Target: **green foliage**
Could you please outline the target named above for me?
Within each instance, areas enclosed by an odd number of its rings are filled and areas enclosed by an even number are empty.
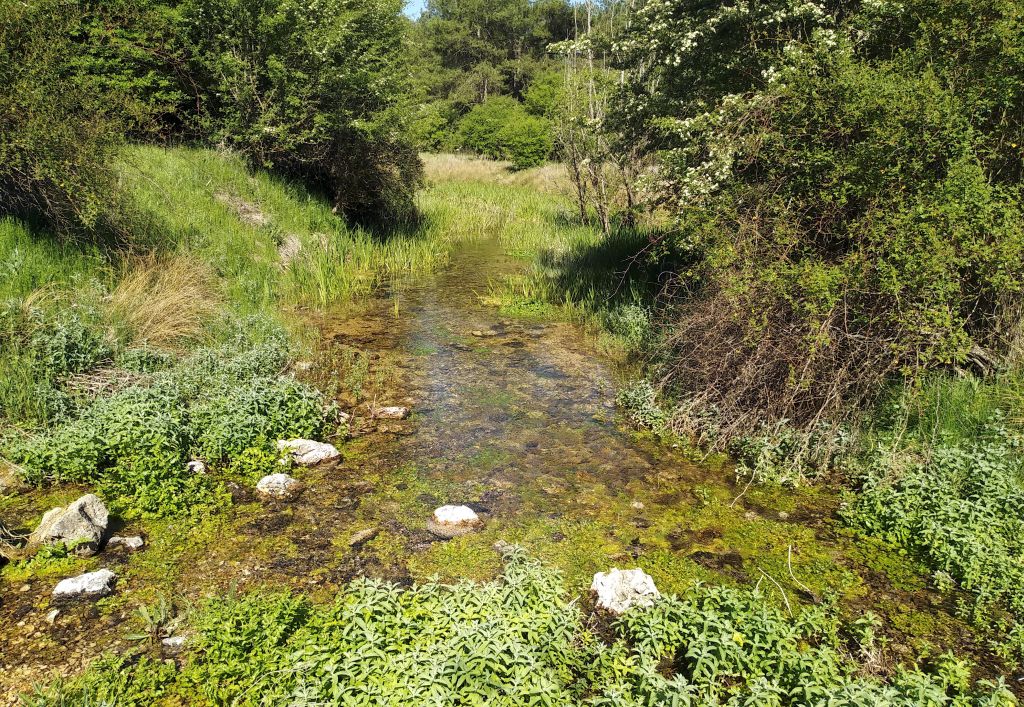
[[[196,83],[202,87],[202,122],[211,142],[228,144],[246,155],[253,164],[299,177],[308,184],[325,191],[340,210],[357,217],[380,221],[408,218],[413,212],[412,196],[420,178],[421,164],[402,133],[404,118],[401,63],[403,36],[399,3],[392,0],[218,0],[184,3],[181,19]]]
[[[83,676],[71,682],[59,681],[45,689],[37,689],[33,695],[25,695],[22,699],[25,707],[105,707],[112,704],[121,707],[150,707],[169,695],[176,675],[176,666],[145,656],[136,658],[109,656],[94,662]]]
[[[859,491],[845,512],[846,520],[863,531],[883,538],[921,557],[935,573],[939,586],[958,585],[974,596],[973,604],[964,604],[960,610],[991,635],[995,649],[1011,662],[1024,660],[1024,599],[1019,591],[1024,575],[1019,558],[1024,551],[1024,467],[1021,462],[1022,439],[997,415],[982,432],[969,439],[940,439],[933,444],[885,440],[867,459]]]
[[[687,259],[697,256],[701,267],[678,269],[688,300],[678,311],[672,330],[669,377],[683,395],[707,395],[732,431],[751,432],[760,422],[787,419],[800,427],[824,416],[842,416],[875,396],[890,375],[918,377],[927,369],[978,362],[1007,352],[1024,271],[1024,215],[1021,210],[1021,107],[1024,103],[1022,18],[1014,3],[1004,1],[866,3],[851,10],[840,3],[767,2],[748,9],[679,0],[649,0],[641,5],[620,48],[633,80],[626,82],[607,127],[657,146],[661,167],[655,198],[677,215],[677,232],[664,246]]]
[[[281,462],[281,454],[266,447],[250,447],[235,455],[228,468],[228,473],[233,477],[245,480],[254,484],[267,475],[279,472],[285,467]]]
[[[235,332],[225,331],[225,344],[200,350],[166,370],[154,373],[149,381],[94,400],[74,419],[28,438],[9,441],[7,454],[24,468],[29,482],[97,482],[118,511],[128,515],[176,515],[219,503],[218,491],[210,478],[187,471],[186,462],[193,455],[214,463],[226,461],[252,447],[269,447],[281,438],[318,436],[324,431],[330,410],[319,392],[280,373],[288,359],[288,338],[277,328],[261,333],[258,321],[244,319]],[[252,326],[245,331],[245,320]]]
[[[60,0],[32,0],[28,2],[7,2],[0,6],[0,213],[40,218],[58,232],[65,233],[96,226],[116,195],[112,160],[123,138],[117,114],[110,109],[110,97],[95,93],[83,84],[77,60],[83,52],[73,39],[82,29],[82,11],[79,3]]]
[[[869,616],[848,624],[841,621],[834,606],[813,607],[794,618],[769,604],[759,592],[697,585],[683,597],[664,598],[649,609],[631,609],[614,623],[606,641],[597,639],[577,604],[566,599],[559,576],[514,548],[508,552],[502,581],[484,584],[420,585],[406,589],[366,578],[351,582],[331,604],[317,605],[290,594],[261,594],[211,599],[195,618],[196,646],[178,679],[170,685],[145,662],[112,676],[103,662],[65,690],[136,688],[148,681],[153,688],[216,704],[284,704],[429,705],[433,704],[544,705],[805,705],[1013,705],[1013,698],[1002,684],[969,684],[969,665],[945,655],[927,669],[899,667],[887,681],[861,673],[858,662],[875,650],[876,620]]]
[[[520,103],[506,96],[490,99],[473,108],[459,123],[458,137],[462,147],[491,158],[509,160],[516,169],[523,169],[541,164],[549,157],[553,146],[550,127],[545,120],[528,114]]]

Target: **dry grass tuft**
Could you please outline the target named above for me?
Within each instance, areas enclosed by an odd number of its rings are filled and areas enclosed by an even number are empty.
[[[530,187],[546,192],[562,193],[571,187],[565,165],[558,163],[548,163],[539,167],[518,171],[512,171],[510,162],[456,154],[435,154],[425,153],[420,155],[424,163],[427,179],[433,182],[452,181],[490,182],[519,186]]]
[[[107,301],[110,317],[136,346],[146,344],[154,347],[173,349],[200,337],[208,320],[220,306],[219,298],[211,285],[216,279],[206,264],[186,256],[162,256],[148,255],[127,259],[123,274]]]

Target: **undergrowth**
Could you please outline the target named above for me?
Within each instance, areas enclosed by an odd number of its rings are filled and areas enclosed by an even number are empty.
[[[872,705],[1012,705],[1014,699],[1000,683],[970,683],[970,666],[946,655],[916,666],[899,667],[884,677],[874,669],[879,651],[876,620],[869,615],[850,623],[840,620],[833,606],[818,606],[792,617],[768,605],[758,591],[696,585],[687,595],[664,598],[649,609],[631,609],[602,633],[575,601],[569,601],[557,573],[513,548],[501,580],[484,584],[425,584],[406,588],[365,578],[352,582],[329,604],[319,606],[298,595],[257,593],[212,599],[191,619],[195,635],[188,658],[179,673],[149,658],[104,657],[80,678],[38,690],[26,705],[117,704],[126,707],[148,705],[164,697],[206,704],[497,705]]]
[[[148,374],[124,389],[82,403],[80,412],[48,429],[27,436],[8,439],[5,454],[21,466],[25,479],[33,483],[95,483],[120,515],[173,515],[218,503],[218,487],[208,475],[195,474],[186,467],[189,458],[199,458],[216,466],[227,466],[233,458],[254,447],[272,449],[277,439],[297,437],[316,438],[328,431],[331,409],[320,392],[281,373],[290,357],[290,341],[282,330],[253,319],[237,321],[221,343],[200,349],[167,368]]]

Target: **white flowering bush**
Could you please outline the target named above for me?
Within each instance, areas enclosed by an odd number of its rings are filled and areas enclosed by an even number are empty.
[[[701,3],[693,0],[642,1],[617,47],[628,75],[606,128],[640,135],[657,148],[658,171],[650,180],[658,203],[674,216],[675,228],[655,254],[676,256],[683,301],[676,301],[664,377],[680,396],[706,399],[721,411],[727,431],[745,434],[783,418],[806,426],[827,417],[844,417],[868,400],[893,376],[916,378],[927,369],[994,360],[1010,349],[1015,310],[1024,295],[1024,213],[1021,208],[1024,126],[1024,21],[1012,3],[999,0],[876,2],[857,4],[830,2]]]

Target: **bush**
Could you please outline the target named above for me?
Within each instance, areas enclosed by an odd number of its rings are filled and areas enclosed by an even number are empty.
[[[193,79],[202,91],[201,125],[212,142],[226,144],[246,155],[253,164],[291,175],[327,193],[339,210],[358,218],[387,221],[410,217],[413,211],[413,193],[420,180],[422,167],[415,151],[404,136],[405,110],[401,102],[403,35],[401,4],[393,0],[194,0],[183,4],[182,18]]]
[[[73,39],[82,31],[82,9],[78,3],[55,0],[30,0],[26,2],[7,2],[0,6],[0,214],[15,214],[41,219],[57,232],[66,233],[96,226],[115,197],[114,156],[124,137],[117,115],[110,111],[111,97],[95,93],[82,83],[83,75],[77,63],[83,52]]]
[[[50,482],[97,483],[110,494],[117,508],[146,515],[176,515],[193,508],[217,503],[216,489],[208,480],[185,471],[187,460],[194,455],[214,463],[226,462],[254,447],[269,449],[281,438],[321,436],[331,413],[319,391],[280,374],[287,360],[287,340],[280,330],[262,331],[255,325],[253,334],[264,339],[261,343],[246,342],[240,333],[229,334],[226,345],[200,350],[171,367],[153,374],[146,384],[138,384],[94,401],[74,419],[25,439],[7,440],[7,455],[22,466],[29,481],[39,484]]]
[[[636,706],[643,705],[885,705],[912,707],[920,705],[1010,706],[1014,700],[1003,684],[969,684],[970,665],[947,655],[932,661],[930,669],[897,668],[888,681],[867,674],[857,663],[876,650],[877,623],[870,615],[845,624],[831,605],[807,609],[795,618],[768,604],[760,592],[698,586],[684,597],[667,597],[648,609],[634,609],[621,616],[603,641],[589,630],[577,602],[568,600],[558,575],[513,548],[500,583],[447,585],[427,584],[407,588],[363,578],[348,584],[332,604],[318,605],[289,594],[254,594],[210,600],[195,619],[195,650],[174,682],[156,678],[153,685],[196,701],[220,704],[358,704],[426,706],[439,704]],[[104,663],[61,691],[88,686],[97,692],[141,684],[153,665],[127,666],[115,676]]]
[[[717,406],[730,433],[750,433],[762,422],[786,419],[801,427],[825,417],[844,418],[873,398],[890,376],[918,378],[930,368],[989,366],[1008,352],[1024,293],[1024,235],[1019,148],[1024,135],[1021,13],[1005,1],[866,3],[851,14],[840,3],[767,2],[747,12],[683,0],[648,0],[635,17],[624,46],[634,71],[612,123],[639,131],[661,148],[657,198],[677,215],[677,231],[662,244],[681,259],[700,258],[699,268],[682,268],[675,292],[687,293],[664,324],[672,330],[666,377],[683,397],[698,396]]]
[[[1020,452],[1024,442],[997,415],[974,440],[953,439],[926,446],[886,441],[866,460],[859,491],[845,512],[846,519],[855,527],[904,548],[923,559],[936,574],[939,586],[957,584],[975,596],[974,605],[962,607],[965,615],[991,634],[997,651],[1008,661],[1024,661],[1024,596],[1020,591],[1024,578],[1020,557],[1024,554],[1024,469]]]
[[[519,102],[507,97],[495,97],[474,107],[459,123],[458,137],[462,147],[494,159],[511,160],[515,169],[522,169],[542,164],[550,155],[553,145],[551,126],[545,119],[531,116]]]

